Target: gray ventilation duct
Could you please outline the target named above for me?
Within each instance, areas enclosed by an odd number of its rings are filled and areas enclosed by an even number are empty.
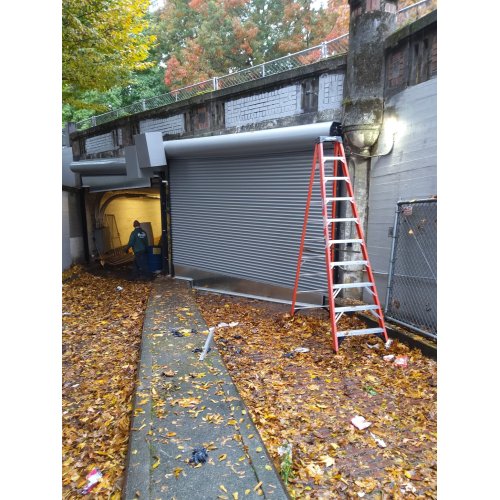
[[[112,159],[106,159],[86,160],[71,162],[70,169],[72,172],[87,176],[112,175],[126,175],[126,165],[125,158],[114,158]]]

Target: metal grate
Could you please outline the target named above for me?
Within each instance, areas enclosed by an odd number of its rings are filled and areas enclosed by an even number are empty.
[[[432,338],[437,338],[437,199],[430,199],[398,202],[394,230],[385,313],[388,318]]]

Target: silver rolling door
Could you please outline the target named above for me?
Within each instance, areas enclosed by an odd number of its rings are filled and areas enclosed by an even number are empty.
[[[302,151],[248,156],[172,159],[170,163],[173,245],[174,265],[181,265],[229,276],[293,288],[311,167],[314,140],[310,145]],[[314,235],[308,228],[308,236],[320,237],[317,241],[306,246],[314,251],[319,251],[320,255],[304,264],[303,273],[319,273],[319,276],[301,277],[300,289],[325,288],[326,284],[322,236],[321,204],[314,204],[309,219],[317,221],[317,230]],[[319,186],[315,185],[314,199],[319,200]]]

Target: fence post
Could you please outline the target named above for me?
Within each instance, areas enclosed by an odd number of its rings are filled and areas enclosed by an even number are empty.
[[[326,42],[324,41],[322,42],[321,43],[321,57],[322,59],[327,57],[328,56]]]
[[[218,90],[218,79],[217,77],[213,77],[213,89],[214,91]]]
[[[146,106],[146,102],[144,98],[142,101],[142,110],[145,111],[147,110]]]
[[[266,75],[265,64],[262,64],[262,77],[265,77]]]
[[[392,239],[391,251],[387,285],[386,298],[385,303],[384,314],[387,314],[389,306],[390,294],[392,286],[391,282],[393,273],[396,242],[398,231],[399,207],[399,203],[396,207],[396,211],[393,228]]]

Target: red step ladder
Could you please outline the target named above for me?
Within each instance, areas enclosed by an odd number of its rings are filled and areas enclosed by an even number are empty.
[[[323,308],[327,305],[297,305],[297,294],[316,292],[321,290],[299,290],[302,265],[313,257],[304,256],[304,251],[310,208],[312,201],[313,188],[317,170],[319,174],[323,223],[324,253],[326,268],[328,300],[333,348],[337,354],[340,339],[350,336],[363,335],[374,335],[381,336],[387,342],[388,338],[385,326],[383,314],[376,288],[356,204],[354,198],[353,189],[349,174],[341,136],[321,136],[316,140],[303,226],[292,300],[291,312],[292,316],[299,310],[313,308]],[[370,311],[377,319],[379,327],[353,330],[338,331],[337,322],[344,313]],[[349,288],[365,288],[372,297],[374,304],[335,307],[335,299],[341,290]],[[350,266],[364,266],[369,280],[365,282],[345,283],[334,283],[335,267],[347,268]],[[363,259],[351,261],[335,260],[335,254],[334,250],[337,245],[360,244]],[[335,239],[335,233],[336,225],[349,224],[355,223],[357,234],[357,239]],[[352,217],[336,217],[336,211],[342,203],[351,205]],[[333,156],[324,156],[324,143],[333,143]],[[341,182],[345,183],[347,196],[338,196]],[[331,163],[332,173],[329,175],[325,174],[325,166],[326,162]],[[327,184],[331,184],[331,196],[327,195]],[[328,204],[332,205],[328,216]]]

